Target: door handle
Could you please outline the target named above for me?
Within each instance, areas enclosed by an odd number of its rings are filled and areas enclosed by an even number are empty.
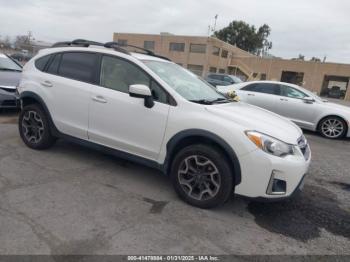
[[[97,95],[99,96],[92,97],[92,100],[96,102],[103,103],[107,103],[107,101],[103,96]]]
[[[248,93],[248,96],[255,96],[255,94]]]
[[[288,99],[286,99],[280,98],[281,101],[288,101]]]
[[[53,85],[50,81],[46,80],[42,82],[41,81],[41,85],[47,87],[52,87]]]

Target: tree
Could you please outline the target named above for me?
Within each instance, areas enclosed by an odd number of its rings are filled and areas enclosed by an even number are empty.
[[[4,38],[5,39],[1,41],[4,47],[7,48],[11,48],[11,40],[9,36],[7,36]]]
[[[297,58],[293,58],[290,60],[294,60],[305,61],[305,56],[301,54],[299,54]]]
[[[24,49],[28,50],[32,48],[32,47],[30,43],[30,39],[28,35],[17,35],[15,38],[14,44],[16,49]]]
[[[256,54],[266,54],[268,50],[272,48],[272,42],[268,41],[268,36],[270,35],[271,31],[270,27],[266,24],[263,25],[257,29],[256,29],[254,25],[250,25],[243,21],[232,21],[228,26],[220,30],[214,32],[214,36],[230,44],[235,45],[240,48],[246,51]]]
[[[310,60],[310,61],[315,62],[321,62],[321,59],[317,57],[312,57]]]

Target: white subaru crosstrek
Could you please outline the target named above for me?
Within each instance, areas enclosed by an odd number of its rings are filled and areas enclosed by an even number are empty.
[[[130,53],[113,42],[104,44],[82,40],[59,43],[50,48],[42,51],[25,65],[21,82],[18,88],[22,109],[19,120],[19,129],[20,135],[26,145],[33,149],[44,149],[52,146],[57,138],[63,138],[106,151],[119,157],[138,162],[161,170],[170,176],[176,191],[182,199],[192,205],[203,208],[211,208],[224,203],[234,193],[256,199],[283,199],[291,196],[301,188],[310,163],[311,155],[309,146],[300,128],[288,120],[265,110],[243,103],[229,100],[200,78],[176,64],[147,50],[143,53]]]

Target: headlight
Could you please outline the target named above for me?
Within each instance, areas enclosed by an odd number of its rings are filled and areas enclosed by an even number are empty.
[[[257,147],[261,149],[267,153],[280,157],[286,156],[294,153],[294,146],[290,144],[288,144],[277,139],[261,133],[254,131],[247,131],[245,132],[247,136]]]

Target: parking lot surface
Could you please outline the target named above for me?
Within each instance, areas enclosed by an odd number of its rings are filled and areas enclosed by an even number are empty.
[[[322,138],[312,133],[306,133],[312,149],[313,159],[303,192],[300,196],[295,199],[276,203],[256,203],[237,196],[219,209],[203,210],[189,206],[178,199],[173,190],[169,180],[157,171],[119,159],[64,141],[58,141],[54,147],[45,151],[33,151],[24,145],[18,135],[16,114],[1,113],[0,121],[0,254],[304,254],[350,254],[350,140],[333,141]]]

